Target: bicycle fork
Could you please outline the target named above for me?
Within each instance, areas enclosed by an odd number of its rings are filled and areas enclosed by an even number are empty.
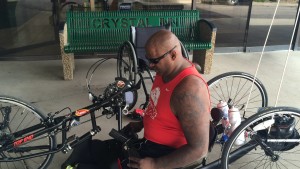
[[[256,134],[255,134],[251,136],[252,139],[256,141],[256,143],[260,145],[260,147],[264,150],[266,155],[270,157],[271,157],[271,161],[275,162],[276,161],[279,159],[279,155],[276,155],[272,149],[263,141],[263,139]]]

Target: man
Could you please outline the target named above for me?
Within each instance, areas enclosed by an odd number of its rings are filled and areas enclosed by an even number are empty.
[[[151,169],[170,168],[179,168],[189,166],[191,167],[202,159],[207,154],[209,142],[209,132],[210,102],[208,89],[205,82],[195,68],[193,64],[182,56],[179,40],[173,33],[167,30],[161,30],[153,35],[146,43],[146,56],[150,64],[150,68],[157,72],[151,92],[150,104],[146,110],[143,120],[143,125],[136,123],[129,124],[133,131],[137,132],[144,127],[144,137],[147,142],[154,144],[163,145],[174,149],[167,152],[161,151],[162,156],[150,154],[147,158],[147,150],[142,151],[142,158],[129,157],[130,161],[128,166],[134,168]],[[150,151],[160,152],[159,147],[154,151],[152,146]],[[151,158],[152,155],[156,158]]]
[[[156,71],[156,76],[150,94],[150,102],[146,110],[142,121],[130,123],[122,129],[124,133],[135,133],[141,131],[144,127],[144,137],[139,143],[138,157],[130,156],[127,166],[131,168],[148,169],[193,168],[199,165],[208,152],[209,138],[210,110],[210,100],[207,85],[192,63],[184,58],[182,55],[179,39],[170,31],[166,30],[161,30],[150,37],[146,44],[146,58],[148,59],[150,68]],[[117,158],[119,145],[112,140],[103,142],[96,140],[89,143],[91,157],[79,149],[77,154],[86,154],[83,156],[95,158],[92,162],[94,167],[90,168],[109,168],[110,164],[102,165],[110,159]],[[63,167],[76,161],[78,162],[78,158],[75,154],[75,158],[71,157],[63,166]],[[81,159],[81,164],[87,162]],[[88,168],[86,165],[81,168]],[[80,148],[83,150],[87,148]]]

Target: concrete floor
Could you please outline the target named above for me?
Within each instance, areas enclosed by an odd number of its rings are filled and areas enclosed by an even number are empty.
[[[89,68],[97,59],[77,59],[74,80],[68,81],[63,81],[62,65],[61,60],[39,61],[4,61],[0,62],[0,95],[10,95],[24,100],[31,103],[45,113],[57,111],[69,106],[73,110],[83,107],[90,104],[88,97],[85,79],[86,74]],[[277,51],[275,52],[268,52],[263,55],[258,73],[258,77],[266,87],[269,97],[269,106],[275,106],[277,94],[288,51]],[[251,74],[255,74],[261,53],[219,53],[214,56],[213,66],[211,74],[203,76],[208,80],[217,75],[223,73],[230,71],[240,71],[247,72]],[[300,72],[300,51],[296,52],[291,52],[289,58],[277,106],[290,106],[300,108],[300,80],[299,76]],[[109,83],[113,82],[116,74],[116,60],[112,60],[106,62],[97,70],[92,82],[92,88],[98,95]],[[95,138],[104,139],[110,138],[107,134],[111,128],[117,128],[117,122],[114,117],[110,119],[102,118],[98,118],[98,125],[103,129]],[[63,161],[68,157],[69,154],[57,153],[49,169],[58,169]],[[82,134],[89,130],[90,124],[86,123],[71,130],[71,133],[75,133]],[[144,97],[140,94],[139,100],[144,101]],[[125,123],[129,120],[125,118]]]

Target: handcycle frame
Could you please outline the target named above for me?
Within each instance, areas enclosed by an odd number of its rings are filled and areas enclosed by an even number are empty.
[[[36,149],[46,149],[50,147],[45,146],[18,148],[19,146],[28,142],[39,136],[46,134],[56,134],[60,130],[62,131],[62,144],[57,145],[55,149],[44,152],[28,155],[22,157],[18,157],[11,159],[7,156],[4,160],[0,160],[0,162],[9,162],[28,159],[40,156],[56,153],[60,151],[66,152],[102,130],[98,125],[97,127],[95,112],[96,111],[107,106],[115,108],[116,115],[118,122],[118,130],[122,129],[121,128],[121,113],[122,105],[121,103],[125,100],[118,100],[118,96],[123,94],[132,88],[130,82],[119,78],[115,79],[124,84],[124,89],[121,89],[115,93],[110,97],[103,100],[93,100],[93,104],[77,110],[65,115],[55,117],[49,113],[46,121],[41,121],[41,123],[35,125],[13,133],[14,137],[24,136],[16,140],[11,141],[5,145],[0,147],[1,156],[4,156],[3,151],[30,151]],[[90,114],[91,119],[92,129],[78,138],[75,138],[75,135],[71,136],[67,138],[67,133],[71,127],[71,120],[78,120],[82,117]],[[4,116],[8,119],[4,119],[6,122],[9,118],[9,113]],[[67,125],[68,121],[70,123]],[[59,129],[60,126],[62,129]],[[72,142],[69,144],[67,143]]]

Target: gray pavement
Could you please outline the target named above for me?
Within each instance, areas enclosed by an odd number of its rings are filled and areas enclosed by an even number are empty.
[[[68,107],[74,110],[90,104],[87,96],[87,92],[85,80],[86,73],[91,65],[99,59],[77,59],[74,79],[73,81],[63,81],[62,65],[61,60],[33,61],[4,61],[0,62],[0,95],[10,95],[24,100],[30,102],[45,113],[52,112]],[[269,106],[275,106],[277,94],[288,51],[277,51],[275,52],[268,52],[263,55],[258,73],[258,77],[265,86],[269,95]],[[204,75],[205,79],[209,80],[216,75],[230,71],[242,71],[255,74],[261,53],[217,53],[214,57],[213,65],[211,74]],[[290,106],[300,108],[300,80],[299,76],[300,72],[300,52],[291,52],[288,62],[277,106]],[[102,65],[95,73],[92,83],[92,90],[101,95],[101,91],[110,83],[113,82],[116,74],[116,60],[111,60]],[[98,124],[103,130],[95,137],[99,139],[106,139],[110,137],[107,134],[111,128],[117,128],[117,123],[115,118],[108,119],[104,118],[98,118]],[[49,169],[56,169],[60,168],[60,164],[68,157],[69,154],[57,153]],[[75,133],[82,134],[89,130],[90,124],[86,123],[71,130],[71,133]],[[140,102],[144,99],[141,93],[139,97]]]

